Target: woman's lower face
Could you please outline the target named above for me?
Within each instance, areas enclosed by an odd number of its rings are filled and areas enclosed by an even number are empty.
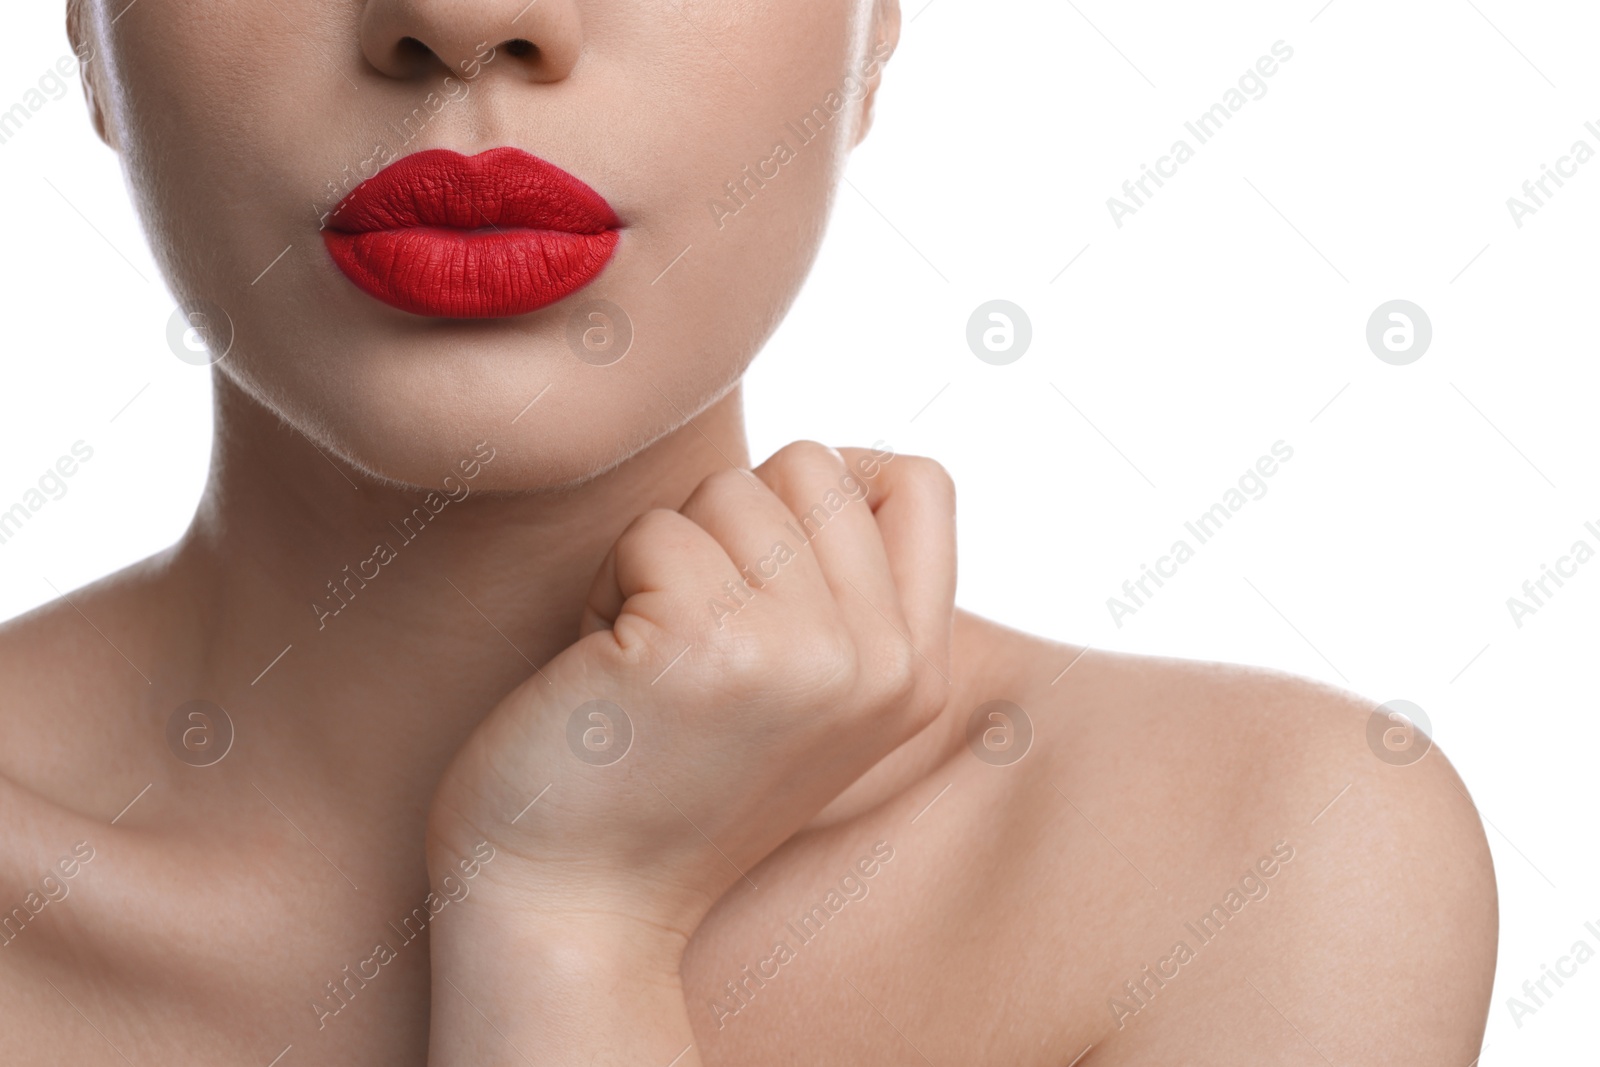
[[[427,484],[480,439],[507,442],[489,488],[528,489],[566,485],[618,462],[726,394],[786,310],[814,256],[844,159],[861,135],[892,36],[894,11],[872,0],[783,3],[546,0],[221,3],[204,0],[74,1],[72,22],[105,137],[120,154],[145,227],[175,295],[230,381],[325,449],[364,470],[406,484]],[[473,293],[473,270],[517,272],[520,286]],[[541,394],[540,418],[512,420]],[[481,177],[473,193],[461,193],[468,170]]]

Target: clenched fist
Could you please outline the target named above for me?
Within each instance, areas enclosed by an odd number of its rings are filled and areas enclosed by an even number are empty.
[[[594,579],[578,639],[504,699],[458,753],[437,790],[429,822],[429,865],[443,872],[484,837],[499,851],[478,900],[508,929],[650,930],[685,943],[715,901],[870,767],[930,723],[946,700],[955,570],[953,487],[938,464],[881,450],[836,450],[799,442],[782,450],[754,472],[730,469],[706,478],[679,511],[653,510],[638,517],[620,536]]]

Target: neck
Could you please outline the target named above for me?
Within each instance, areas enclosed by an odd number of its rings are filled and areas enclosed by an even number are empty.
[[[225,707],[239,736],[229,759],[237,773],[323,795],[328,803],[358,803],[365,810],[421,812],[448,760],[499,699],[573,641],[592,579],[615,540],[636,516],[654,507],[678,508],[706,476],[731,464],[749,465],[738,390],[619,466],[574,488],[528,493],[480,493],[463,477],[433,491],[383,485],[322,450],[221,379],[212,478],[190,530],[161,568],[163,594],[148,616],[153,629],[170,635],[150,697],[165,709],[202,697]],[[835,802],[817,824],[836,822],[884,801],[927,773],[961,741],[953,709],[966,707],[956,685],[948,712]]]
[[[220,378],[212,476],[192,527],[170,560],[172,624],[186,652],[157,685],[174,705],[201,695],[228,708],[241,736],[254,738],[267,775],[280,760],[327,759],[347,787],[428,793],[448,757],[498,699],[573,640],[592,577],[616,538],[637,515],[653,507],[677,508],[706,476],[733,463],[748,464],[738,390],[619,466],[579,486],[535,493],[480,493],[463,473],[430,491],[382,485],[325,452]],[[478,462],[514,445],[497,442],[479,452]]]

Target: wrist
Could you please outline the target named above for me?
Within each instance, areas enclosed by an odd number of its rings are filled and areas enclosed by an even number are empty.
[[[528,947],[548,945],[553,948],[574,940],[621,955],[645,957],[660,969],[660,961],[669,959],[674,968],[695,928],[716,901],[716,894],[704,888],[687,886],[668,876],[589,862],[562,863],[549,859],[535,860],[512,849],[482,841],[465,858],[437,851],[429,852],[430,877],[444,895],[471,893],[469,906],[456,909],[446,929],[459,928],[460,939],[489,943],[502,940]]]
[[[631,987],[649,986],[679,989],[681,964],[688,934],[629,916],[588,911],[554,910],[529,901],[514,903],[479,892],[467,907],[447,909],[433,925],[430,951],[435,975],[462,969],[480,971],[488,966],[525,990],[532,984],[553,986],[552,991],[568,988],[576,981]]]
[[[544,1067],[581,1062],[609,1067],[678,1061],[680,1067],[699,1067],[679,970],[685,940],[670,932],[592,915],[506,913],[493,908],[461,909],[434,925],[430,949],[433,997],[430,1021],[430,1064],[452,1067],[483,1064],[488,1051],[501,1057],[492,1061]]]

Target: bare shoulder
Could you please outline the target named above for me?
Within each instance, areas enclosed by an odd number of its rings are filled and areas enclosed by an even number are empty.
[[[104,884],[102,856],[117,808],[109,806],[125,771],[117,773],[115,724],[137,693],[120,693],[106,654],[118,655],[73,606],[74,602],[105,626],[93,589],[74,593],[0,625],[0,827],[0,974],[0,991],[17,1023],[0,1027],[0,1062],[44,1062],[56,1047],[72,1009],[45,979],[59,980],[72,968],[60,946],[81,920],[80,901]]]
[[[158,642],[163,619],[174,612],[157,578],[164,557],[158,556],[63,596],[0,625],[0,778],[49,806],[106,822],[147,781],[136,767],[145,751],[159,752],[163,672],[178,666]]]
[[[1076,854],[1041,861],[1078,888],[1062,921],[1079,925],[1099,907],[1103,932],[1087,935],[1104,958],[1084,984],[1101,1024],[1082,1067],[1129,1062],[1403,1062],[1469,1064],[1478,1053],[1491,994],[1498,930],[1495,878],[1482,824],[1462,782],[1433,741],[1372,700],[1285,673],[1239,666],[1082,651],[979,622],[970,635],[993,648],[1006,676],[1029,679],[1015,689],[1036,736],[1029,788],[1057,793],[1078,829]],[[1093,854],[1100,878],[1083,873],[1084,856]]]
[[[173,856],[156,835],[130,828],[129,810],[168,789],[171,759],[164,729],[172,708],[172,676],[193,667],[165,638],[173,619],[184,619],[187,594],[163,581],[164,553],[0,623],[0,856],[0,996],[8,1006],[8,1022],[0,1025],[0,1063],[121,1063],[118,1054],[93,1027],[103,1026],[123,1051],[130,1051],[105,1018],[124,1016],[156,965],[132,954],[154,944],[152,929],[167,929],[168,899],[177,901],[188,923],[202,915],[190,890],[171,897],[172,869],[156,859]]]

